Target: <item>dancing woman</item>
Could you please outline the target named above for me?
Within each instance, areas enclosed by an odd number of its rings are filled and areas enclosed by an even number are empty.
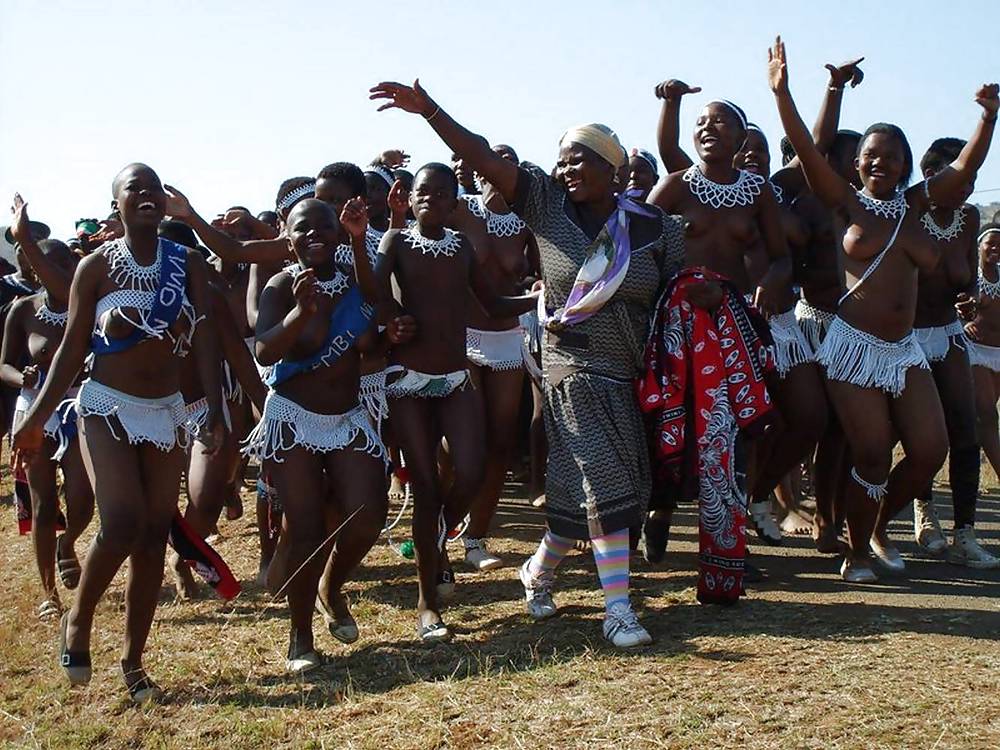
[[[963,325],[958,318],[955,305],[959,298],[972,298],[976,293],[978,258],[977,254],[978,210],[965,202],[974,188],[970,181],[953,202],[934,203],[919,221],[942,258],[934,270],[919,273],[914,328],[914,334],[928,361],[942,404],[949,441],[949,478],[954,516],[954,541],[950,551],[935,510],[931,482],[927,485],[914,502],[914,535],[919,546],[935,556],[948,551],[953,562],[982,568],[998,566],[1000,562],[977,543],[973,531],[980,475],[980,449],[977,435],[975,393]],[[942,138],[934,141],[921,160],[920,166],[924,179],[929,179],[958,157],[966,142],[956,138]]]
[[[850,552],[841,569],[844,579],[855,583],[876,580],[870,561],[870,549],[887,569],[899,572],[905,567],[897,549],[889,542],[886,531],[889,520],[927,485],[945,458],[947,434],[941,403],[925,357],[912,334],[919,269],[931,270],[939,261],[940,255],[918,220],[933,204],[954,204],[985,159],[996,121],[997,85],[983,86],[975,95],[984,112],[971,140],[952,163],[921,184],[907,188],[913,161],[908,144],[900,128],[882,123],[871,126],[859,143],[857,163],[864,190],[859,191],[832,168],[816,148],[789,93],[785,49],[780,37],[769,51],[769,80],[783,125],[815,194],[836,212],[844,230],[842,238],[844,268],[850,284],[816,358],[826,369],[828,391],[849,442],[853,466],[845,496]],[[894,432],[900,436],[906,455],[890,473]],[[871,511],[877,502],[878,517]]]
[[[94,495],[81,456],[74,413],[66,407],[52,414],[44,426],[45,441],[43,449],[27,462],[26,471],[32,506],[32,542],[45,597],[38,609],[39,619],[58,618],[63,612],[56,584],[56,572],[66,589],[75,589],[79,582],[81,570],[74,544],[93,517]],[[0,380],[6,385],[20,389],[14,421],[16,426],[37,397],[65,332],[70,281],[78,260],[62,242],[45,239],[37,244],[30,234],[26,204],[16,195],[12,234],[29,261],[38,267],[36,274],[43,283],[43,292],[20,299],[12,305],[5,321],[0,369]],[[56,527],[59,506],[56,468],[61,469],[67,510],[65,532],[57,538]],[[75,397],[77,388],[75,382],[65,396]]]
[[[1000,397],[1000,265],[1000,224],[991,223],[984,226],[978,236],[978,289],[975,297],[962,299],[959,304],[960,313],[970,320],[964,328],[970,340],[968,354],[972,367],[979,440],[994,472],[1000,475],[1000,433],[998,429],[997,402]],[[978,568],[997,568],[997,557],[988,553],[984,556],[973,550],[971,554],[962,554],[976,540],[972,526],[975,516],[967,517],[968,523],[960,538],[956,512],[956,525],[955,540],[949,550],[949,558],[958,563]]]
[[[14,435],[14,449],[29,459],[43,450],[44,426],[79,373],[90,350],[95,355],[89,378],[83,382],[78,398],[79,426],[84,461],[94,489],[101,525],[84,564],[76,603],[61,621],[60,660],[72,684],[85,684],[91,679],[90,638],[96,604],[127,557],[130,563],[126,594],[126,636],[120,665],[129,694],[135,702],[147,701],[160,693],[143,668],[142,656],[159,595],[168,530],[176,508],[180,476],[186,458],[179,435],[186,418],[179,386],[183,357],[193,346],[198,371],[209,405],[204,450],[216,450],[226,430],[222,419],[218,353],[214,348],[211,322],[204,320],[209,307],[204,257],[198,252],[157,237],[157,229],[166,212],[167,196],[156,173],[146,165],[132,163],[119,173],[112,186],[114,204],[124,223],[124,236],[82,260],[73,279],[66,332],[41,391]]]
[[[470,522],[463,539],[466,563],[475,570],[484,571],[501,566],[503,561],[488,550],[486,540],[497,507],[516,438],[526,359],[524,332],[517,317],[491,319],[474,300],[468,307],[466,350],[474,386],[482,393],[486,418],[486,467],[484,480],[470,508]],[[476,261],[492,288],[501,294],[514,295],[523,289],[525,278],[534,273],[537,278],[537,249],[532,234],[522,219],[512,212],[503,197],[486,181],[480,178],[481,194],[463,194],[451,217],[450,226],[466,235],[474,245]],[[494,150],[517,163],[517,156],[509,146]]]
[[[312,611],[318,603],[334,635],[346,643],[358,639],[357,627],[339,589],[376,540],[384,524],[386,512],[386,452],[367,411],[358,401],[359,350],[371,345],[374,291],[372,273],[363,241],[367,223],[362,200],[348,202],[339,221],[329,205],[311,198],[297,203],[286,218],[287,242],[298,261],[275,275],[262,292],[257,323],[256,350],[258,361],[272,368],[266,380],[270,388],[260,422],[248,438],[246,451],[261,460],[273,462],[273,475],[284,510],[285,527],[278,545],[288,548],[284,554],[286,579],[278,583],[288,596],[291,626],[286,666],[289,672],[302,673],[322,664],[313,642]],[[342,224],[353,238],[355,281],[338,269],[335,259]],[[343,521],[351,524],[337,539],[326,589],[317,596],[320,577],[330,550],[330,535]]]
[[[546,431],[550,442],[546,481],[546,512],[549,527],[535,555],[519,569],[530,616],[539,620],[557,613],[552,596],[555,569],[576,541],[591,539],[606,604],[603,635],[618,647],[647,644],[651,639],[630,606],[628,581],[629,527],[638,526],[646,512],[651,489],[650,467],[643,424],[633,384],[640,367],[652,308],[661,285],[679,268],[683,254],[682,232],[677,222],[655,209],[616,196],[616,175],[627,157],[616,136],[604,125],[588,125],[572,129],[562,136],[554,177],[534,165],[517,165],[493,152],[483,139],[458,124],[415,82],[413,87],[384,82],[372,89],[372,98],[388,100],[381,109],[396,107],[422,116],[464,163],[494,186],[535,235],[539,247],[545,292],[537,310],[546,327],[543,348]]]

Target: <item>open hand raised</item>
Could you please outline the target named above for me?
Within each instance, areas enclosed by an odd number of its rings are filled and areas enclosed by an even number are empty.
[[[788,83],[787,64],[785,50],[785,46],[779,34],[776,38],[774,46],[768,49],[768,74],[770,89],[775,93],[786,93],[788,90]]]
[[[396,108],[428,118],[435,112],[437,108],[434,102],[420,84],[419,79],[416,79],[412,87],[397,82],[383,82],[378,84],[370,89],[370,100],[387,100],[378,108],[379,112],[392,108]]]

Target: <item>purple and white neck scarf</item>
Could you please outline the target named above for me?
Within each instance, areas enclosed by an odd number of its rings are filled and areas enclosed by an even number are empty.
[[[565,305],[550,313],[545,304],[545,289],[538,298],[538,318],[542,325],[551,330],[557,330],[580,323],[598,312],[615,294],[628,272],[632,248],[629,232],[629,213],[653,217],[657,214],[645,205],[632,200],[640,192],[633,190],[617,196],[617,207],[588,249],[586,257],[577,275]]]

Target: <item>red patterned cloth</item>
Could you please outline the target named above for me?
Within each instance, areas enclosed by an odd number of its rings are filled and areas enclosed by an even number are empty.
[[[741,596],[746,546],[746,493],[737,480],[734,458],[737,432],[763,429],[773,411],[763,377],[775,367],[769,349],[772,343],[767,324],[727,279],[704,268],[691,268],[681,271],[668,285],[656,310],[645,354],[645,373],[637,384],[639,402],[650,423],[654,485],[678,487],[688,475],[696,476],[699,505],[699,601],[730,604]],[[723,286],[724,300],[714,314],[688,302],[688,287],[708,281]]]
[[[222,557],[192,528],[178,510],[172,520],[168,541],[181,558],[225,600],[231,600],[240,593],[241,587]]]

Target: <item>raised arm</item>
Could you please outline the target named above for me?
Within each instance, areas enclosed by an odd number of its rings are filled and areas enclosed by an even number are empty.
[[[273,365],[287,355],[296,342],[309,319],[317,310],[318,286],[312,269],[305,269],[290,281],[287,274],[279,274],[269,281],[261,296],[256,331],[256,352],[258,361],[264,366]],[[293,306],[288,310],[289,302]]]
[[[422,116],[451,150],[459,156],[476,172],[494,185],[508,203],[513,205],[518,176],[518,166],[494,152],[483,137],[473,133],[452,119],[424,90],[417,79],[412,87],[393,82],[381,82],[370,90],[370,99],[376,100],[383,99],[387,101],[379,107],[378,111],[395,108]]]
[[[407,191],[402,181],[397,179],[391,188],[388,195],[387,202],[390,212],[390,229],[402,229],[406,227],[409,204],[409,191]]]
[[[846,205],[853,189],[850,184],[836,173],[816,147],[812,137],[798,112],[789,90],[784,42],[778,37],[773,48],[769,49],[768,73],[770,87],[775,96],[778,110],[784,129],[800,161],[806,178],[814,193],[826,204],[832,207]]]
[[[399,230],[391,229],[386,232],[381,241],[375,269],[375,278],[377,294],[377,317],[379,324],[387,326],[391,320],[399,316],[402,308],[393,295],[392,284],[392,276],[395,264],[396,254],[395,244],[399,235]]]
[[[24,252],[39,282],[52,297],[56,301],[64,304],[68,302],[72,273],[64,270],[47,258],[31,234],[26,202],[24,202],[20,194],[15,194],[12,210],[13,216],[12,234]]]
[[[983,85],[976,93],[975,99],[983,110],[972,136],[955,160],[948,166],[927,180],[925,191],[910,191],[907,198],[923,193],[924,198],[921,202],[921,210],[927,210],[930,203],[945,203],[955,200],[975,177],[985,160],[991,143],[1000,106],[999,85],[995,83]]]
[[[289,249],[286,239],[279,237],[249,240],[244,242],[235,239],[213,226],[198,214],[193,208],[187,198],[174,187],[165,184],[164,188],[169,194],[168,215],[188,224],[211,251],[225,262],[234,263],[273,263],[289,259]],[[263,227],[267,227],[263,222],[258,222]],[[268,226],[269,232],[274,231]]]
[[[832,148],[839,126],[844,89],[849,84],[853,88],[859,85],[864,79],[864,72],[857,66],[865,59],[861,57],[844,63],[838,66],[831,64],[824,65],[831,75],[812,132],[813,141],[820,154],[826,156]],[[772,180],[793,195],[797,195],[802,190],[805,178],[802,172],[800,158],[796,155],[790,162],[772,176]]]
[[[694,163],[679,145],[679,117],[681,100],[684,95],[701,92],[701,87],[691,87],[679,80],[670,79],[656,86],[655,95],[663,101],[657,128],[657,142],[660,157],[668,173],[686,169]]]
[[[367,251],[366,236],[368,221],[364,200],[356,197],[349,200],[345,205],[341,213],[340,220],[341,225],[350,237],[356,279],[365,302],[372,305],[376,304],[377,298],[376,282]]]
[[[106,274],[107,262],[103,255],[94,254],[83,259],[79,264],[71,285],[66,330],[61,343],[55,354],[48,376],[38,396],[22,422],[14,431],[13,436],[15,449],[29,456],[38,452],[42,445],[44,424],[55,410],[77,378],[90,348],[90,341],[94,330],[96,306],[100,283]]]
[[[223,419],[220,377],[221,366],[216,319],[212,312],[212,302],[210,296],[206,261],[199,251],[190,249],[187,256],[187,292],[196,316],[199,321],[194,327],[192,339],[192,349],[199,379],[208,404],[208,428],[210,436],[198,437],[205,447],[204,452],[214,455],[221,448],[226,427]]]

